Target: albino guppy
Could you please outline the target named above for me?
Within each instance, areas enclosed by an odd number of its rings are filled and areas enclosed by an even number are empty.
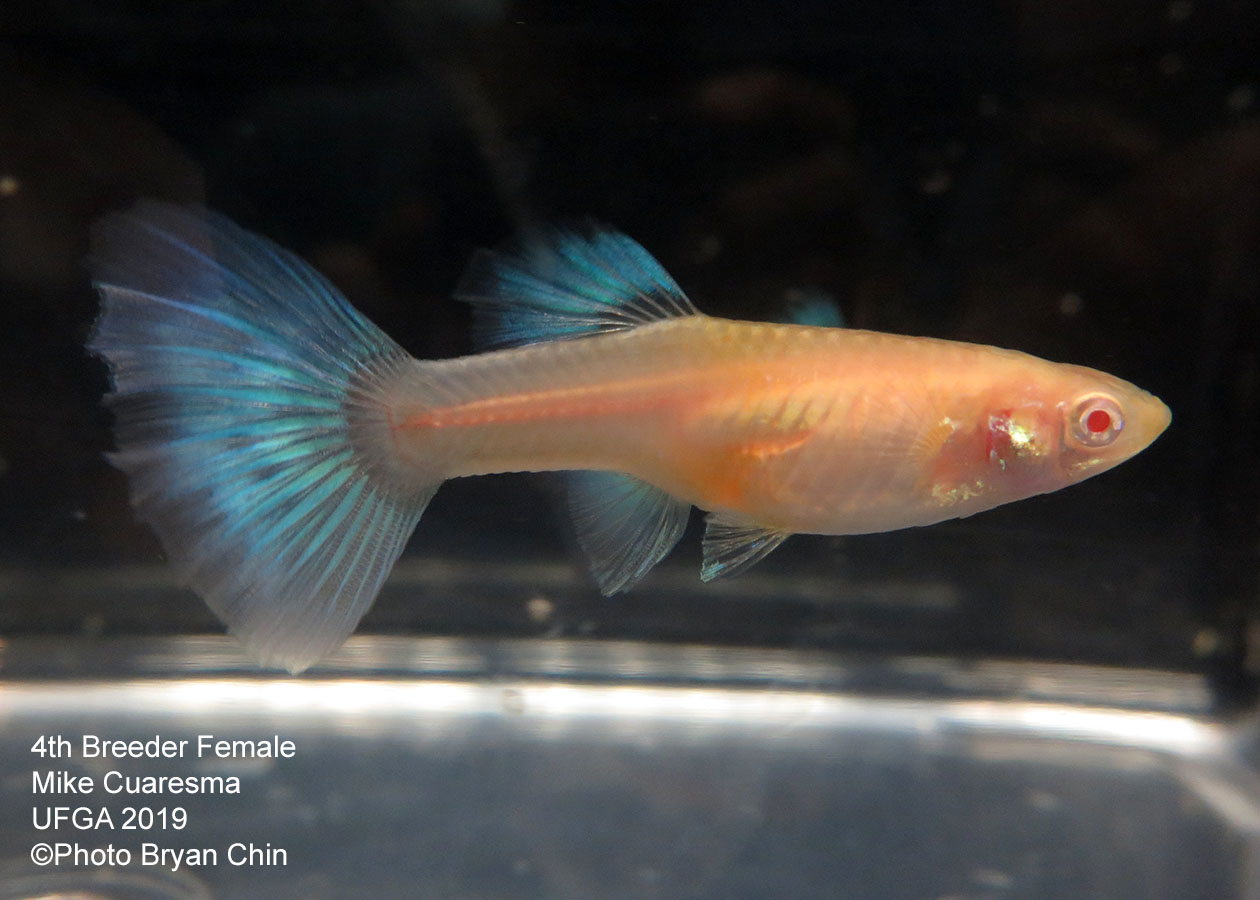
[[[92,271],[104,305],[89,347],[111,364],[118,447],[111,460],[130,476],[133,503],[187,580],[261,661],[298,672],[340,645],[365,613],[439,485],[448,478],[511,471],[570,470],[571,510],[596,580],[607,595],[629,588],[679,541],[692,504],[708,510],[701,577],[706,580],[745,569],[794,533],[857,534],[929,524],[1064,487],[1117,465],[1142,450],[1168,426],[1171,413],[1159,399],[1112,375],[987,346],[845,329],[740,322],[701,315],[656,261],[630,238],[608,230],[560,231],[475,259],[459,293],[476,308],[479,339],[500,349],[458,359],[417,361],[359,314],[327,281],[295,256],[211,213],[147,202],[101,221],[94,230]]]

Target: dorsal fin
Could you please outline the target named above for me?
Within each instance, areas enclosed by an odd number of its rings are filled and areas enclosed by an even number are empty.
[[[514,346],[543,341],[571,339],[632,328],[664,319],[699,314],[684,293],[654,258],[635,241],[616,231],[591,223],[579,228],[557,228],[531,234],[495,251],[480,251],[472,260],[455,294],[474,308],[474,339],[479,349]]]

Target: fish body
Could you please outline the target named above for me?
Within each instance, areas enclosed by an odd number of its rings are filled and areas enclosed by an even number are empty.
[[[1157,400],[1106,374],[989,346],[855,330],[755,323],[692,315],[579,341],[547,343],[448,361],[417,362],[393,390],[394,432],[401,454],[444,479],[511,471],[601,470],[628,473],[691,505],[783,531],[822,534],[872,533],[938,522],[1055,489],[1121,461],[1136,450],[1123,446],[1083,467],[1064,445],[1062,398],[1078,399],[1102,387],[1160,415]],[[453,386],[439,406],[426,402],[434,382]],[[1025,420],[1022,443],[1011,443],[1011,422]]]
[[[478,340],[497,349],[451,360],[413,360],[301,260],[214,214],[157,204],[103,219],[93,234],[93,276],[104,303],[90,346],[111,364],[118,450],[112,460],[131,477],[133,503],[183,575],[262,661],[300,671],[341,643],[366,611],[438,486],[446,479],[510,471],[567,471],[572,518],[601,590],[615,594],[639,581],[679,541],[692,505],[708,511],[701,576],[706,580],[746,569],[794,533],[856,534],[930,524],[1060,488],[1107,469],[1143,450],[1168,425],[1171,414],[1157,398],[1111,375],[993,347],[830,327],[741,322],[702,315],[645,249],[608,230],[559,231],[475,258],[459,292],[474,307]]]

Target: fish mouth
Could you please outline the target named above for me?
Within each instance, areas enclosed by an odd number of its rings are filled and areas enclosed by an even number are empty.
[[[1139,427],[1139,435],[1140,445],[1132,453],[1140,452],[1152,443],[1170,426],[1172,419],[1172,413],[1169,407],[1154,395],[1147,393],[1142,397],[1138,416],[1136,417]]]
[[[1171,409],[1158,398],[1151,397],[1158,405],[1161,411],[1160,423],[1155,436],[1156,437],[1169,427],[1172,421],[1172,414]]]

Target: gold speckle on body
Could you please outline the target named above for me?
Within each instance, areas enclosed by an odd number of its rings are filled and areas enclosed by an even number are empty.
[[[982,481],[977,481],[970,483],[957,484],[951,487],[944,484],[937,484],[933,486],[932,493],[933,499],[937,501],[939,505],[946,507],[980,496],[984,486]]]

